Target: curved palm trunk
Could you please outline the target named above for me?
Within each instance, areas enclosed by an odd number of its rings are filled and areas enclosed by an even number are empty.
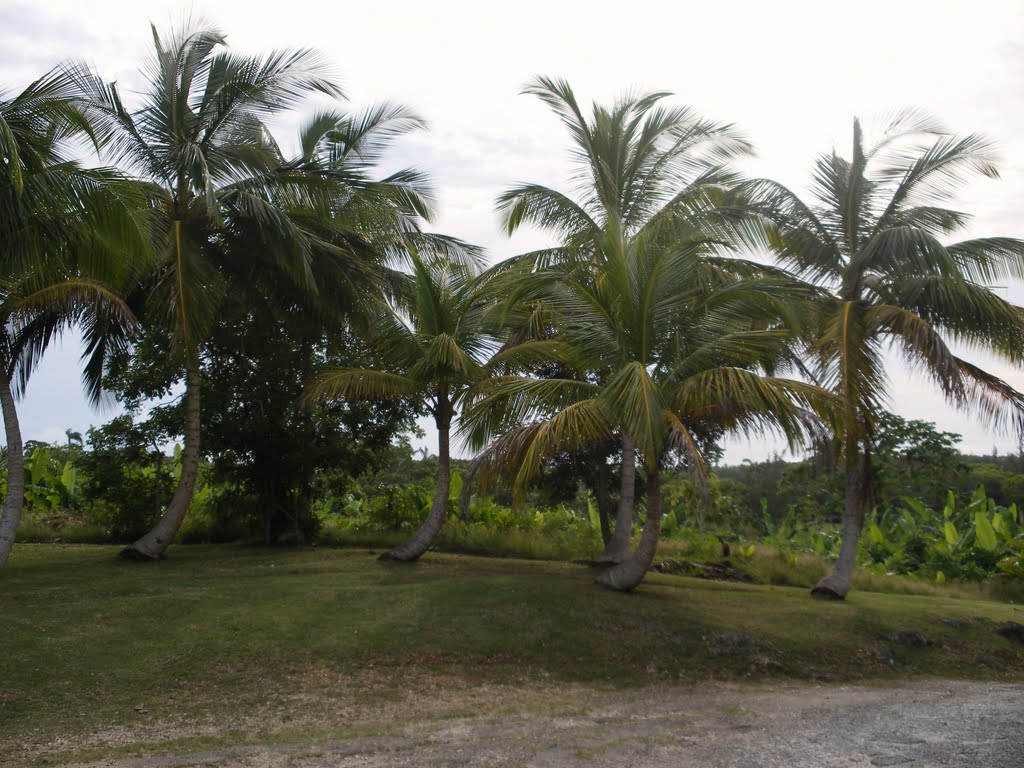
[[[13,547],[24,501],[24,493],[25,489],[23,443],[10,380],[5,372],[0,372],[0,403],[2,409],[7,445],[7,464],[8,472],[7,487],[0,524],[0,572],[4,567]]]
[[[444,523],[447,516],[451,477],[449,444],[450,426],[450,414],[437,418],[439,467],[432,506],[426,518],[414,535],[406,542],[381,555],[380,560],[410,562],[416,560],[429,549]]]
[[[864,520],[867,497],[867,489],[870,461],[867,453],[861,450],[857,440],[848,440],[846,452],[846,475],[845,504],[842,523],[842,540],[839,556],[830,574],[823,578],[813,589],[811,595],[822,599],[843,600],[851,588],[856,561],[857,548]]]
[[[200,419],[200,399],[201,377],[198,367],[191,363],[186,363],[185,416],[185,431],[181,473],[178,484],[165,513],[152,530],[121,551],[120,558],[130,560],[150,560],[161,559],[179,531],[191,502],[199,465]]]
[[[643,531],[637,550],[628,560],[605,571],[597,577],[596,582],[602,586],[621,591],[630,591],[639,585],[654,559],[660,534],[662,515],[661,511],[660,466],[647,474],[647,514]]]
[[[635,497],[636,455],[634,441],[629,437],[624,435],[622,450],[621,487],[616,516],[615,529],[603,552],[597,558],[597,562],[618,564],[624,562],[630,555],[631,538]]]

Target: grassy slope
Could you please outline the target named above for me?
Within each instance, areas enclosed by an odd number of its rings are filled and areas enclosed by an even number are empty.
[[[32,743],[73,750],[76,737],[127,728],[139,720],[213,724],[209,731],[231,739],[229,722],[246,723],[247,732],[268,737],[286,730],[289,719],[303,714],[304,729],[318,725],[308,714],[362,706],[411,694],[430,696],[447,687],[533,683],[618,685],[780,677],[855,680],[932,676],[1024,680],[1024,647],[994,633],[1000,622],[1024,620],[1015,606],[976,600],[854,592],[845,604],[813,602],[802,589],[728,584],[652,575],[636,593],[624,596],[594,587],[590,571],[577,565],[432,554],[416,565],[379,564],[367,550],[269,550],[228,546],[175,548],[164,563],[119,564],[113,547],[19,545],[0,584],[0,754],[27,749]],[[904,630],[916,630],[933,642],[928,648],[906,647],[890,637]],[[151,740],[171,738],[154,730]]]

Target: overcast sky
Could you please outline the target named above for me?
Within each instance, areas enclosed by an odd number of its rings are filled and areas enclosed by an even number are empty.
[[[1010,0],[863,2],[632,2],[418,2],[356,3],[297,0],[278,4],[224,1],[191,4],[47,0],[33,3],[0,1],[0,89],[17,91],[63,58],[82,58],[120,84],[127,98],[143,84],[137,70],[151,47],[150,21],[163,31],[190,13],[208,18],[226,32],[231,46],[250,53],[291,46],[315,46],[328,56],[355,107],[385,99],[404,102],[429,121],[429,131],[403,142],[394,164],[414,164],[432,173],[442,205],[436,229],[484,246],[496,261],[542,242],[528,232],[509,240],[500,233],[492,204],[499,191],[520,180],[565,187],[566,140],[559,123],[535,98],[518,95],[522,85],[536,74],[565,77],[584,100],[610,101],[627,89],[667,90],[708,117],[735,123],[757,146],[757,158],[743,164],[744,172],[776,179],[803,193],[815,155],[835,149],[848,156],[853,115],[871,121],[904,106],[922,107],[959,133],[980,132],[995,140],[1000,151],[1002,179],[976,182],[961,197],[961,208],[976,216],[966,234],[1024,237],[1021,204],[1024,200],[1024,4]],[[91,411],[82,397],[74,339],[49,353],[19,408],[26,439],[61,440],[67,427],[81,430],[109,419],[112,411]],[[963,449],[974,452],[1016,451],[1015,438],[987,433],[969,417],[952,412],[928,383],[892,366],[893,410],[908,418],[923,418],[964,435]],[[759,459],[778,448],[775,443],[730,440],[726,460]],[[1024,389],[1024,375],[1009,366],[984,361],[998,374]],[[1007,297],[1024,303],[1024,289],[1009,285]],[[284,120],[279,130],[289,133],[296,123]]]

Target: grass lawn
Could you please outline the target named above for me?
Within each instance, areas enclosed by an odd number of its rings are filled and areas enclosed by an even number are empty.
[[[540,706],[589,688],[788,678],[853,681],[931,677],[1024,681],[1024,645],[996,633],[1008,621],[1024,623],[1024,611],[1013,605],[955,597],[853,592],[845,603],[813,602],[804,589],[713,582],[652,574],[634,594],[611,593],[594,586],[590,569],[573,564],[430,554],[414,565],[379,563],[371,551],[338,549],[274,550],[230,545],[175,547],[163,563],[131,564],[115,561],[116,546],[17,545],[0,585],[0,754],[41,763],[108,754],[111,749],[135,754],[212,744],[350,734],[362,726],[385,731],[397,716],[416,709],[439,717],[503,706]],[[526,700],[523,691],[544,689],[552,696]],[[930,644],[918,648],[911,634],[920,633]]]

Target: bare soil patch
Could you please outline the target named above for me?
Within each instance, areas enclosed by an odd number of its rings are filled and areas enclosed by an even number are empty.
[[[311,713],[300,725],[313,731],[325,727],[335,735],[319,739],[310,737],[184,753],[94,760],[77,766],[117,768],[216,766],[220,768],[474,766],[698,766],[710,768],[761,766],[844,768],[851,766],[985,766],[989,768],[1019,768],[1023,764],[1024,686],[961,682],[933,682],[877,686],[786,685],[755,688],[718,686],[695,689],[655,687],[621,692],[579,685],[479,686],[454,690],[439,679],[436,697],[422,696],[424,680],[418,680],[415,695],[398,695],[389,701]],[[124,744],[124,737],[148,739],[170,736],[153,728],[115,734],[97,734],[96,743]],[[165,723],[178,737],[217,728],[216,724]],[[225,728],[245,730],[246,723],[222,723]]]

